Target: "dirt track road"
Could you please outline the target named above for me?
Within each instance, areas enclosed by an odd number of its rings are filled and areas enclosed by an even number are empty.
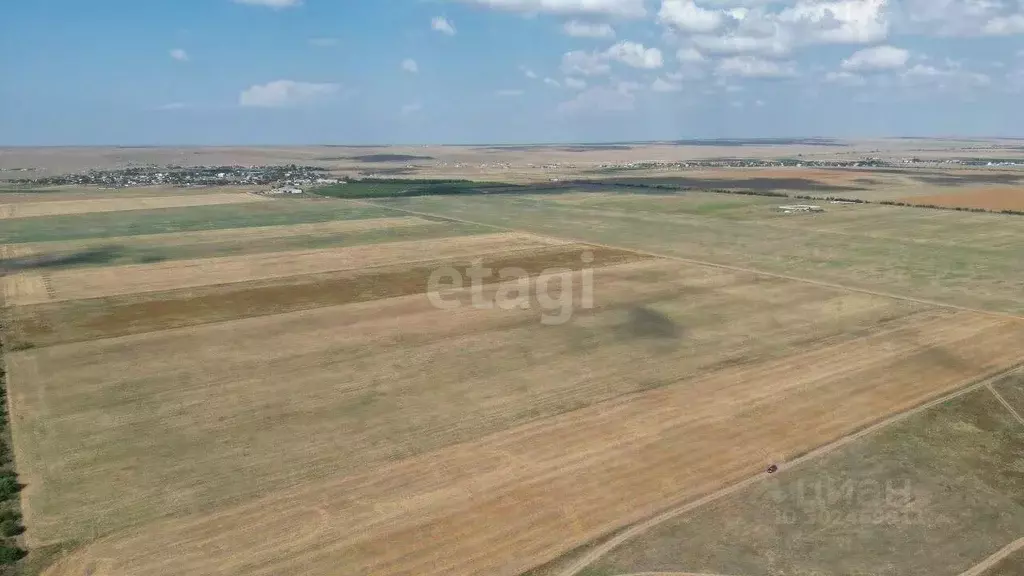
[[[1020,549],[1024,548],[1024,538],[1020,538],[1005,547],[982,562],[962,573],[958,576],[982,576],[984,572],[991,568]]]
[[[769,478],[767,473],[749,478],[744,481],[679,507],[671,509],[634,526],[596,548],[560,572],[558,576],[574,576],[618,546],[664,522],[735,493]],[[960,390],[921,405],[913,409],[893,416],[856,433],[819,448],[788,463],[781,463],[777,475],[835,451],[857,440],[928,409],[987,386],[993,381],[1019,369],[1017,366]],[[968,572],[960,576],[975,576],[981,572],[973,573]],[[1004,550],[1004,557],[1013,552]],[[1024,544],[1018,541],[1018,547]],[[997,558],[993,564],[1001,559]]]

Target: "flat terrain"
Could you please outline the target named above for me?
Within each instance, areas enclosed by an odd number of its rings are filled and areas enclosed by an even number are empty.
[[[396,262],[481,255],[502,249],[523,250],[566,243],[523,234],[500,233],[496,234],[443,239],[305,251],[279,252],[247,256],[213,258],[90,269],[47,272],[26,272],[4,278],[5,302],[9,305],[24,305],[55,301],[95,298],[117,295],[169,290],[378,266]],[[44,289],[31,291],[25,287],[44,284]]]
[[[1013,215],[971,213],[873,205],[827,205],[824,214],[784,214],[776,208],[787,200],[704,193],[620,194],[598,192],[553,196],[414,198],[377,201],[380,205],[622,247],[700,261],[749,268],[863,289],[908,295],[975,308],[1024,314],[1024,306],[1017,288],[1024,280],[1024,263],[1017,256],[1024,247],[1024,219]]]
[[[921,414],[831,454],[811,465],[787,471],[760,485],[713,504],[696,513],[667,522],[613,550],[582,574],[628,574],[646,572],[684,572],[773,576],[782,574],[948,576],[964,574],[1018,574],[1009,570],[1020,561],[1012,553],[1000,568],[985,572],[975,566],[1024,536],[1024,480],[1019,473],[1020,455],[1024,449],[1024,429],[985,388],[979,390]]]
[[[975,208],[997,211],[1005,210],[1024,211],[1024,188],[984,188],[952,193],[913,197],[905,200],[909,203],[941,206],[946,207]]]
[[[654,570],[757,576],[817,570],[828,576],[898,565],[901,576],[1015,569],[1018,555],[992,556],[1024,534],[1019,457],[1024,428],[1008,409],[1024,404],[1019,375],[986,381],[1022,363],[1024,219],[1016,216],[815,200],[822,214],[784,214],[778,207],[792,198],[617,186],[646,175],[676,186],[863,198],[873,202],[1019,184],[1024,172],[992,168],[643,170],[609,168],[602,163],[715,157],[857,159],[873,154],[945,158],[1013,153],[1003,144],[914,142],[604,146],[240,149],[54,149],[0,154],[0,167],[38,160],[47,174],[83,163],[113,166],[170,158],[181,164],[314,163],[344,175],[409,170],[418,176],[538,183],[531,190],[366,201],[303,197],[217,205],[143,206],[157,197],[196,202],[233,191],[93,190],[0,193],[11,213],[50,206],[51,214],[0,220],[4,303],[2,323],[11,425],[30,560],[48,576],[207,575],[518,576],[673,509],[689,511],[641,533],[579,574],[607,576]],[[892,517],[915,522],[864,524],[876,506],[856,498],[825,511],[845,521],[822,524],[796,498],[764,499],[822,482],[890,481],[912,499]],[[894,416],[970,387],[970,392],[894,425]],[[431,294],[430,276],[445,267],[466,281]],[[138,207],[114,212],[58,213],[62,206],[111,204]],[[469,271],[478,262],[496,271],[470,288]],[[899,543],[954,553],[915,555]],[[558,187],[551,178],[603,180]],[[527,285],[509,280],[508,271],[530,276]],[[777,477],[763,473],[772,462],[783,465]],[[523,305],[495,306],[519,296]]]
[[[184,195],[180,196],[77,200],[65,201],[23,202],[9,204],[0,204],[0,219],[27,218],[43,216],[105,212],[117,212],[124,211],[211,205],[234,204],[267,201],[267,197],[243,193],[227,194]]]

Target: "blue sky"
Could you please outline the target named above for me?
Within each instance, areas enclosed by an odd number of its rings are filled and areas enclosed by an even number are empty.
[[[301,0],[37,0],[8,3],[0,20],[0,145],[318,144],[574,142],[731,137],[946,135],[1024,136],[1024,0]]]

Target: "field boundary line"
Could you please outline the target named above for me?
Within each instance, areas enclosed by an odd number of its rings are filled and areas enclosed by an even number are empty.
[[[704,496],[699,499],[668,510],[632,526],[610,540],[602,544],[560,572],[556,576],[574,576],[625,542],[650,530],[658,525],[745,489],[774,476],[758,474],[740,482]],[[1024,366],[1022,362],[988,375],[982,376],[973,383],[947,394],[919,405],[911,409],[888,417],[859,431],[840,438],[828,444],[819,447],[789,462],[778,463],[779,468],[777,474],[796,468],[818,458],[829,454],[851,443],[936,406],[976,391],[988,385],[994,380],[1015,372]]]
[[[1012,415],[1021,425],[1024,425],[1024,419],[1017,411],[995,388],[992,383],[988,383],[986,387],[995,397]]]
[[[574,237],[546,235],[553,238],[605,248],[628,251],[647,256],[677,261],[693,265],[752,274],[856,293],[905,301],[935,307],[945,308],[1014,320],[1024,320],[1024,316],[974,308],[944,302],[915,298],[910,296],[878,291],[846,285],[781,274],[755,269],[717,263],[638,249],[599,243]],[[433,213],[409,210],[375,203],[349,199],[348,202],[389,210],[393,210],[415,215],[443,219],[458,223],[478,225],[511,232],[540,235],[526,230],[456,218]]]
[[[994,554],[973,567],[961,573],[959,576],[979,576],[1002,560],[1019,550],[1024,549],[1024,538],[1020,538],[1001,549]]]

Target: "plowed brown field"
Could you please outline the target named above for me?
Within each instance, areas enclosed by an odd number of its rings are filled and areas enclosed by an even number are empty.
[[[1004,210],[1011,210],[1020,211],[1024,210],[1024,189],[1018,188],[982,188],[973,190],[952,193],[904,198],[899,201],[911,204],[924,205],[931,205],[955,208],[976,208],[995,211]]]
[[[152,292],[341,270],[365,268],[409,261],[466,257],[510,250],[523,250],[567,243],[527,234],[500,233],[487,235],[366,245],[353,247],[281,252],[99,268],[60,270],[46,273],[54,290],[49,294],[7,290],[7,305],[26,305],[44,302],[96,298],[122,294]],[[19,274],[5,279],[5,283],[18,283]]]
[[[271,200],[270,198],[246,193],[218,193],[220,194],[188,195],[161,197],[144,197],[35,202],[22,202],[10,204],[0,204],[0,219],[21,218],[44,216],[154,209],[258,202]]]

